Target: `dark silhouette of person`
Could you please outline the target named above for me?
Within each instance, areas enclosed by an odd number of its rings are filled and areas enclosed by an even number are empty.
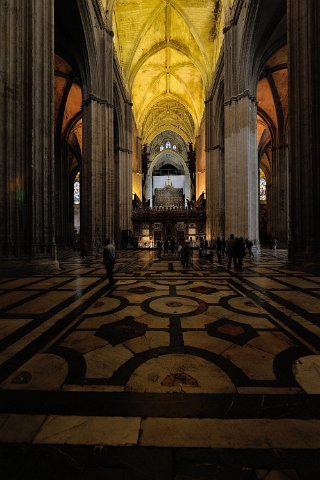
[[[226,243],[225,251],[226,251],[228,257],[228,261],[227,268],[230,269],[232,260],[235,268],[237,267],[236,252],[236,241],[233,234],[230,234],[229,238]]]
[[[226,247],[226,241],[224,236],[222,239],[222,246],[221,253],[224,258]]]
[[[87,256],[87,242],[85,240],[81,240],[80,245],[80,254],[81,258],[86,258]]]
[[[189,242],[186,242],[184,246],[183,247],[183,253],[182,257],[183,267],[187,267],[189,266],[190,254],[190,249]]]
[[[103,251],[103,264],[105,265],[106,275],[110,284],[108,284],[111,288],[114,284],[113,272],[115,263],[116,255],[115,248],[113,244],[111,242],[109,238],[107,238],[105,242],[104,248]]]
[[[245,246],[248,250],[249,256],[249,260],[251,257],[254,258],[254,255],[252,251],[253,243],[248,239],[246,239],[245,244]]]
[[[245,245],[243,241],[243,237],[239,237],[241,238],[238,238],[235,247],[235,251],[237,260],[236,269],[240,271],[243,271],[243,259],[245,255]]]

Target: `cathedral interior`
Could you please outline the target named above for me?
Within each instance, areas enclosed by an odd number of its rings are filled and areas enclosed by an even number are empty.
[[[0,467],[3,480],[103,480],[318,480],[320,476],[320,89],[320,2],[311,0],[0,0]],[[228,240],[231,234],[253,245],[244,257],[243,269],[231,262],[230,250],[219,252],[217,238]],[[116,248],[113,284],[106,278],[103,245],[108,237]]]

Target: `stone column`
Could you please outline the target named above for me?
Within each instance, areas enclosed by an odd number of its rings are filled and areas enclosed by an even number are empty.
[[[113,127],[114,118],[113,105],[113,32],[106,27],[105,20],[97,6],[96,2],[88,2],[84,0],[78,0],[78,4],[85,34],[86,46],[88,53],[88,63],[84,85],[84,90],[82,110],[83,116],[83,158],[81,182],[81,238],[87,241],[89,251],[93,250],[95,242],[99,239],[103,240],[108,237],[114,241],[115,181]]]
[[[295,266],[319,270],[320,262],[320,190],[319,186],[320,174],[319,154],[320,150],[320,92],[319,88],[320,66],[320,6],[318,0],[311,0],[304,2],[297,0],[288,0],[289,100],[289,255],[289,263]]]
[[[259,247],[258,206],[258,158],[256,134],[256,123],[257,107],[255,99],[246,91],[241,94],[229,97],[225,104],[225,201],[226,235],[233,234],[239,237],[248,238]]]
[[[83,160],[81,182],[81,238],[87,241],[89,250],[93,249],[95,241],[99,239],[103,240],[108,237],[114,240],[114,181],[115,183],[114,172],[113,131],[113,115],[112,106],[107,100],[91,95],[84,101],[83,108]]]
[[[258,166],[257,129],[257,105],[255,95],[255,85],[248,73],[252,69],[251,58],[244,57],[243,46],[243,40],[245,21],[247,10],[241,6],[238,14],[224,30],[224,88],[225,150],[224,154],[225,166],[225,232],[227,237],[232,233],[238,237],[249,238],[259,249],[259,227]]]
[[[287,153],[288,149],[286,144],[282,144],[273,148],[272,163],[272,181],[271,204],[272,216],[271,214],[272,222],[272,236],[277,239],[279,243],[279,247],[287,248],[288,236],[288,216],[287,218],[288,211],[287,207],[288,197],[288,170]]]
[[[55,239],[54,234],[54,151],[53,147],[54,129],[54,109],[53,105],[54,87],[54,0],[0,0],[0,42],[2,47],[0,51],[0,170],[0,255],[2,268],[16,268],[34,271],[45,269],[57,268]]]
[[[213,114],[218,107],[216,100],[211,98],[206,103],[206,193],[206,224],[207,238],[211,240],[219,236],[224,237],[224,150],[223,146],[219,140],[220,125],[215,125],[214,122],[222,121]]]
[[[124,138],[125,144],[123,149],[120,149],[120,161],[119,159],[120,175],[120,230],[132,230],[132,157],[132,102],[125,102],[125,133]]]

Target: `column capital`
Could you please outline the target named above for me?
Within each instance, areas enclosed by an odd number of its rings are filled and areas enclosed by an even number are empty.
[[[241,99],[246,98],[247,98],[257,105],[259,105],[255,96],[250,94],[249,91],[250,90],[244,90],[244,91],[236,95],[231,96],[229,99],[224,101],[224,106],[226,106],[230,105],[234,102],[238,103]]]
[[[209,146],[205,149],[206,152],[213,151],[217,150],[224,151],[224,147],[222,147],[222,146],[218,144],[219,145]]]
[[[105,99],[99,97],[92,93],[90,93],[87,98],[83,100],[82,104],[82,108],[89,105],[92,102],[97,102],[98,104],[105,105],[109,108],[114,108],[114,105],[110,103]]]

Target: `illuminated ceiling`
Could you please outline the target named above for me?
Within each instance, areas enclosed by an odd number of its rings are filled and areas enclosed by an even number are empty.
[[[148,143],[163,130],[172,130],[180,134],[186,142],[193,141],[198,133],[203,113],[205,96],[210,84],[222,41],[222,0],[116,0],[114,8],[113,23],[115,47],[126,85],[132,96],[134,114],[139,133],[144,143]]]

